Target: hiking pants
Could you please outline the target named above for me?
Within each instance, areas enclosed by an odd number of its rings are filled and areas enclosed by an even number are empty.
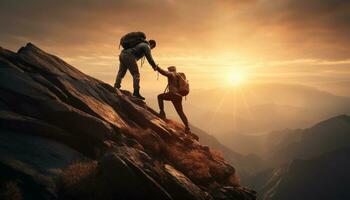
[[[128,53],[121,53],[119,56],[120,65],[119,66],[119,70],[116,79],[114,87],[120,88],[121,86],[122,79],[123,79],[127,71],[128,70],[129,70],[133,78],[133,85],[134,91],[137,90],[139,90],[140,86],[139,87],[140,79],[140,75],[136,59],[135,60],[134,56]]]
[[[177,112],[185,126],[188,126],[188,121],[186,116],[183,111],[182,102],[182,96],[178,94],[170,92],[166,92],[168,93],[163,93],[158,95],[158,101],[159,107],[161,111],[164,111],[164,105],[163,101],[171,101],[173,104]]]

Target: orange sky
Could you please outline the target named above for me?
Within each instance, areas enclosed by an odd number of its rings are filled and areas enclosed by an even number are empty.
[[[350,95],[348,89],[350,85],[350,2],[346,0],[310,0],[306,1],[286,0],[269,1],[265,0],[120,0],[86,0],[54,1],[34,0],[30,1],[4,0],[0,2],[0,46],[14,50],[30,41],[42,48],[61,57],[84,72],[110,83],[114,81],[118,64],[117,55],[119,54],[118,45],[119,39],[125,32],[138,30],[145,31],[149,38],[158,40],[158,46],[153,52],[154,59],[160,66],[177,65],[180,71],[185,71],[189,78],[193,88],[203,88],[223,86],[229,86],[233,77],[242,76],[240,84],[251,82],[283,82],[303,84],[327,90],[340,95]],[[157,81],[157,74],[153,72],[147,64],[141,70],[142,88],[146,90],[161,90],[165,84],[164,78]],[[125,88],[131,88],[130,74],[125,79]]]

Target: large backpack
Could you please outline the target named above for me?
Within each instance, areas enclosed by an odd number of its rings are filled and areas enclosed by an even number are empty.
[[[178,86],[178,93],[182,96],[186,96],[188,95],[190,90],[189,86],[189,82],[186,78],[186,75],[184,73],[180,72],[176,73],[176,74]]]
[[[125,35],[120,39],[120,43],[119,48],[121,45],[124,49],[128,49],[134,47],[138,44],[142,42],[147,42],[145,33],[141,32],[130,32]]]

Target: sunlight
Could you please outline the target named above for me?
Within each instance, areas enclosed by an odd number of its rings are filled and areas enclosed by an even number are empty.
[[[244,74],[241,72],[233,72],[229,73],[227,78],[228,82],[229,85],[232,86],[238,86],[245,82],[246,78],[245,74]]]

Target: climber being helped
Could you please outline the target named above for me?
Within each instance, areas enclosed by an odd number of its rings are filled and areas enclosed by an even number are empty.
[[[146,57],[147,61],[152,67],[155,71],[157,66],[152,57],[151,53],[151,49],[155,48],[156,44],[155,40],[151,40],[147,41],[146,36],[143,32],[131,32],[122,37],[120,41],[120,44],[123,48],[119,56],[120,66],[119,64],[119,69],[114,86],[114,87],[118,89],[121,87],[121,83],[128,69],[133,77],[133,87],[134,89],[133,96],[143,100],[146,99],[140,95],[140,75],[137,62],[140,58]]]
[[[172,102],[177,112],[185,126],[185,132],[189,134],[190,130],[187,117],[183,111],[182,101],[184,96],[186,96],[189,92],[189,84],[184,73],[178,73],[176,72],[176,68],[177,67],[173,66],[168,67],[168,71],[166,71],[157,66],[157,71],[168,78],[168,84],[164,92],[164,93],[158,95],[158,102],[160,110],[159,114],[161,118],[165,119],[166,117],[164,109],[164,100]]]

